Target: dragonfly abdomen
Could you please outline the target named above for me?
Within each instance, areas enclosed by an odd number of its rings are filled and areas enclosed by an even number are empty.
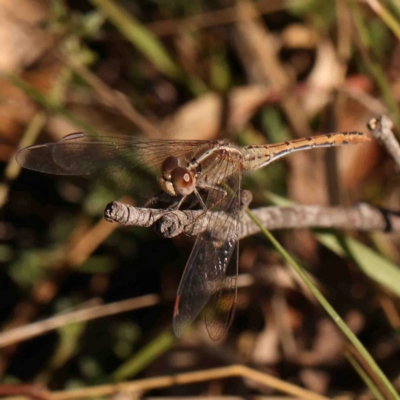
[[[371,141],[370,139],[361,132],[346,132],[342,133],[327,134],[288,141],[260,146],[255,146],[253,145],[242,148],[243,158],[243,170],[254,170],[265,166],[275,160],[295,151],[307,150],[315,148],[339,146],[349,144],[354,144]]]

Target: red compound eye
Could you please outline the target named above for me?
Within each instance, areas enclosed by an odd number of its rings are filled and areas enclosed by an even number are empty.
[[[169,181],[171,180],[171,173],[175,168],[179,167],[179,162],[178,158],[171,156],[165,159],[161,166],[161,170],[163,178]]]
[[[175,191],[177,195],[185,196],[190,194],[194,191],[195,187],[195,179],[192,174],[187,168],[177,167],[172,170],[171,175],[171,181],[173,185]]]

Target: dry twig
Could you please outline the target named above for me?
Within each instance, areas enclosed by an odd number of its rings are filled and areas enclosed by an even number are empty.
[[[398,170],[400,170],[400,145],[395,136],[392,130],[393,126],[393,122],[386,116],[384,115],[377,118],[373,118],[368,122],[367,126],[376,139],[378,139],[383,145],[394,161]]]
[[[360,203],[352,207],[329,207],[313,205],[302,205],[290,207],[264,207],[252,210],[254,214],[268,230],[303,228],[323,228],[352,229],[364,231],[400,231],[400,214],[392,211],[374,207],[365,203]],[[206,229],[211,211],[195,210],[167,210],[136,207],[118,202],[112,202],[106,207],[105,217],[108,221],[126,225],[131,225],[145,227],[153,226],[159,235],[167,238],[171,238],[183,233],[192,236],[199,234]],[[240,239],[260,231],[247,214],[243,214],[241,220]],[[221,218],[229,218],[225,213],[218,212]]]

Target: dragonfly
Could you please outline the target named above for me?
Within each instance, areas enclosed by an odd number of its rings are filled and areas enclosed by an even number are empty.
[[[361,132],[349,132],[326,134],[276,143],[241,147],[225,140],[202,141],[168,140],[144,140],[126,135],[100,136],[79,132],[67,135],[58,142],[30,146],[18,152],[16,160],[22,167],[44,173],[62,175],[94,175],[101,176],[112,171],[117,180],[120,172],[124,169],[130,170],[144,165],[158,171],[158,181],[163,193],[175,199],[174,208],[179,209],[190,196],[194,197],[196,206],[207,211],[206,228],[197,236],[179,285],[174,308],[173,327],[176,336],[180,337],[203,311],[208,334],[212,340],[219,340],[225,335],[232,322],[236,306],[240,217],[242,211],[241,198],[241,187],[243,171],[256,170],[293,152],[318,148],[363,143],[370,140]]]

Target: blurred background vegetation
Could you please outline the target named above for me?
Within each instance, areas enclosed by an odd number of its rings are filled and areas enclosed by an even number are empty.
[[[368,393],[368,365],[365,374],[335,325],[269,243],[257,235],[241,241],[239,289],[236,317],[226,338],[216,344],[209,340],[202,319],[179,341],[172,335],[171,324],[175,295],[193,240],[184,236],[170,241],[157,237],[151,229],[118,227],[102,219],[105,204],[122,198],[139,206],[157,190],[156,180],[143,170],[131,177],[130,191],[111,179],[104,182],[58,177],[20,169],[13,159],[17,150],[30,144],[55,141],[69,133],[83,130],[91,133],[140,135],[150,138],[177,139],[206,139],[227,138],[239,144],[259,144],[336,131],[364,131],[369,118],[386,113],[399,128],[400,68],[400,6],[396,0],[258,0],[167,0],[84,0],[0,0],[0,158],[3,168],[3,182],[0,187],[0,321],[0,374],[3,384],[40,383],[55,391],[241,363],[251,365],[280,378],[324,395]],[[400,388],[399,234],[350,234],[367,246],[358,248],[358,263],[338,251],[320,245],[313,231],[277,232],[280,242],[298,259],[351,329],[358,335],[395,387]],[[275,203],[278,196],[302,204],[352,204],[361,200],[396,210],[400,201],[399,178],[391,160],[375,141],[368,145],[294,154],[267,168],[245,176],[243,186],[253,192],[253,207]],[[273,390],[233,379],[151,391],[154,396],[273,394]],[[80,310],[104,310],[100,305],[136,298],[132,303],[117,303],[115,314],[72,324],[65,318],[51,330],[25,335],[36,321]]]

